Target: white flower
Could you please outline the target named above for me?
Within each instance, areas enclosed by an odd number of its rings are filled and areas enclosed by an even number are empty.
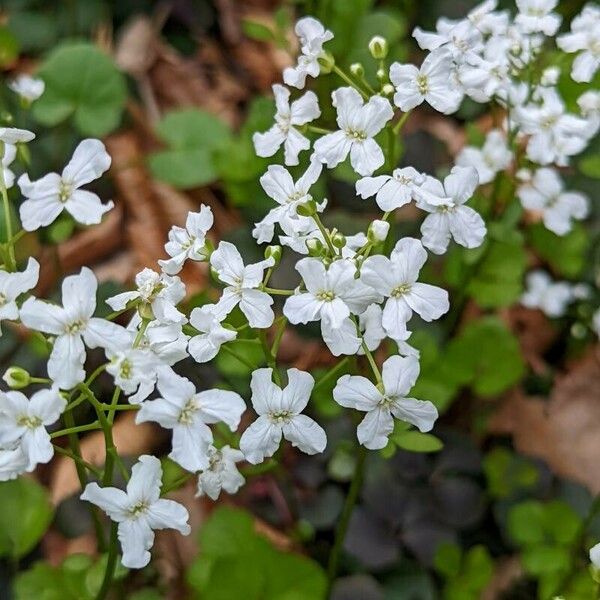
[[[344,259],[335,261],[326,269],[323,263],[318,258],[303,258],[297,262],[295,267],[302,277],[307,291],[297,291],[294,295],[287,298],[282,311],[292,324],[305,323],[322,320],[325,326],[337,329],[350,314],[360,314],[372,303],[381,299],[374,291],[355,279],[356,267],[351,260]]]
[[[32,102],[38,99],[44,92],[45,88],[45,84],[43,80],[38,78],[34,78],[25,74],[21,74],[11,81],[9,82],[8,86],[12,91],[20,96],[24,100],[28,102]]]
[[[3,170],[3,177],[4,185],[6,189],[10,189],[14,184],[14,179],[15,177],[13,171],[9,167],[16,158],[17,150],[16,146],[13,144],[4,144],[4,151],[1,162]]]
[[[66,277],[62,284],[62,295],[63,307],[33,298],[28,298],[20,310],[20,317],[23,324],[32,329],[56,336],[53,345],[47,367],[49,377],[63,389],[69,389],[85,379],[83,366],[86,356],[84,341],[89,348],[105,347],[119,334],[120,326],[103,319],[92,317],[96,307],[97,280],[90,268],[82,267],[80,274]]]
[[[0,127],[0,141],[6,144],[10,144],[25,143],[33,140],[36,136],[33,132],[26,130],[16,128],[4,127]]]
[[[188,343],[188,349],[189,353],[197,363],[204,363],[213,359],[218,353],[223,344],[236,338],[237,332],[222,326],[214,304],[208,304],[203,306],[194,308],[190,315],[190,324],[197,329],[200,333],[191,337]]]
[[[455,166],[444,180],[443,186],[438,180],[428,177],[417,193],[421,194],[417,202],[417,206],[430,213],[421,224],[422,241],[423,245],[436,254],[444,254],[451,238],[464,247],[471,248],[478,247],[482,242],[486,233],[486,227],[484,221],[478,213],[464,204],[472,195],[478,184],[478,178],[477,171],[472,167],[463,167]],[[431,203],[429,194],[439,199],[437,204]],[[424,196],[421,192],[426,192],[429,196]]]
[[[427,32],[418,27],[413,30],[413,36],[421,48],[432,52],[441,49],[448,53],[454,61],[459,62],[477,55],[483,48],[481,31],[475,26],[470,19],[465,19],[455,22],[445,19],[438,19],[436,24],[437,32]]]
[[[501,131],[494,129],[487,134],[485,142],[481,149],[473,147],[466,147],[456,156],[456,165],[466,167],[470,166],[475,168],[479,177],[479,184],[485,184],[493,181],[497,173],[507,168],[512,159],[512,153],[508,147],[505,136]]]
[[[138,344],[138,349],[145,349],[155,355],[157,364],[165,364],[171,366],[184,359],[188,356],[187,347],[189,336],[183,333],[181,323],[164,323],[154,320],[149,323]],[[141,318],[137,312],[128,325],[128,329],[137,335],[141,322]]]
[[[390,222],[383,220],[373,220],[369,226],[368,233],[368,237],[377,243],[383,242],[387,237],[389,233],[390,227]]]
[[[275,124],[267,131],[263,133],[254,133],[253,140],[256,153],[259,157],[269,157],[274,155],[282,144],[284,145],[284,159],[286,165],[297,165],[299,161],[298,156],[301,151],[310,149],[310,140],[299,131],[298,127],[310,122],[321,115],[318,103],[317,96],[310,90],[289,105],[290,91],[283,86],[275,83],[272,87],[276,105]]]
[[[581,114],[588,123],[589,135],[590,138],[595,136],[600,129],[600,91],[589,90],[578,97],[577,101]]]
[[[578,82],[590,82],[593,78],[600,65],[600,7],[591,3],[586,5],[580,14],[574,18],[571,24],[571,32],[557,37],[557,45],[564,51],[570,53],[581,52],[575,59],[572,66],[571,77]]]
[[[151,421],[159,423],[163,428],[172,429],[172,450],[169,456],[184,468],[192,472],[205,469],[208,465],[208,449],[214,440],[208,424],[223,422],[233,431],[237,429],[241,416],[246,408],[243,399],[235,392],[216,389],[197,392],[193,383],[169,369],[159,371],[158,386],[161,398],[144,402],[136,415],[136,423]]]
[[[185,286],[179,277],[175,276],[172,277],[163,273],[158,273],[148,268],[144,268],[135,278],[137,290],[118,294],[105,301],[114,311],[124,310],[130,302],[139,301],[150,306],[154,316],[160,323],[185,323],[188,319],[175,307],[185,296]]]
[[[115,206],[112,201],[102,205],[99,197],[93,193],[79,188],[97,179],[110,167],[111,159],[100,140],[86,139],[78,145],[71,159],[60,175],[56,173],[50,173],[38,180],[31,182],[27,174],[23,174],[17,182],[26,200],[20,205],[20,215],[24,230],[31,231],[50,224],[65,210],[78,222],[85,225],[97,224],[101,221],[103,214]]]
[[[452,55],[443,48],[430,53],[423,62],[420,68],[409,64],[402,65],[398,63],[393,63],[390,68],[390,80],[395,87],[394,102],[402,111],[406,112],[426,101],[436,110],[445,114],[449,114],[458,110],[462,97],[462,93],[455,85],[451,77],[452,67]]]
[[[4,320],[17,320],[19,317],[19,310],[16,301],[18,296],[34,288],[37,284],[39,276],[39,263],[33,258],[29,258],[25,271],[12,273],[5,271],[0,271],[0,323]]]
[[[589,213],[589,200],[583,193],[564,191],[564,184],[556,170],[549,168],[543,168],[536,171],[530,183],[519,187],[517,193],[524,208],[529,210],[541,212],[544,225],[548,229],[558,235],[566,235],[572,228],[572,220],[583,220]]]
[[[305,173],[295,182],[287,169],[279,165],[270,165],[266,173],[261,176],[260,181],[261,185],[268,196],[277,202],[278,206],[270,210],[260,223],[256,224],[253,235],[261,243],[272,240],[275,224],[286,218],[298,218],[296,210],[299,205],[311,200],[310,188],[318,179],[322,170],[322,164],[313,157]],[[325,201],[317,209],[322,211],[325,206]]]
[[[430,402],[405,397],[414,385],[419,375],[419,361],[413,356],[402,357],[392,356],[385,361],[382,369],[383,391],[379,390],[369,379],[361,376],[344,375],[338,381],[333,391],[334,400],[342,406],[359,410],[367,413],[357,429],[357,436],[360,443],[366,447],[374,450],[384,448],[387,444],[389,435],[394,429],[393,417],[411,423],[422,432],[430,431],[438,415],[437,408]]]
[[[118,523],[118,536],[122,550],[122,564],[129,568],[141,568],[147,565],[150,560],[150,549],[154,542],[154,530],[165,529],[175,529],[184,535],[190,534],[190,527],[187,523],[189,516],[185,507],[174,501],[160,498],[162,470],[159,458],[143,454],[132,468],[131,477],[127,485],[126,491],[113,487],[102,488],[95,483],[89,483],[80,498],[100,507],[114,521]]]
[[[304,87],[307,76],[316,77],[319,75],[320,67],[318,60],[323,52],[323,44],[333,38],[333,33],[325,29],[321,23],[316,19],[312,17],[306,17],[301,19],[296,23],[295,30],[296,35],[299,37],[301,46],[301,54],[298,58],[296,67],[288,67],[283,70],[283,78],[285,83],[300,89]]]
[[[420,241],[413,238],[404,238],[398,241],[389,258],[382,255],[371,256],[365,260],[361,268],[361,280],[366,284],[388,299],[383,310],[382,325],[387,334],[394,339],[405,340],[408,334],[406,326],[414,311],[426,321],[435,320],[449,310],[448,292],[439,287],[417,282],[419,273],[427,259],[427,253]]]
[[[599,543],[595,545],[589,550],[589,557],[591,562],[596,569],[600,569],[600,543]]]
[[[536,308],[540,310],[550,317],[559,317],[564,315],[567,307],[572,300],[571,286],[566,282],[553,282],[548,274],[542,271],[538,270],[528,274],[526,279],[527,287],[526,291],[521,298],[521,304],[529,308]]]
[[[169,240],[165,245],[165,250],[171,258],[166,260],[159,260],[158,262],[164,272],[170,275],[176,275],[182,268],[185,260],[202,261],[207,260],[206,235],[213,224],[214,219],[211,208],[202,204],[199,212],[188,212],[185,228],[173,226],[168,235]]]
[[[197,488],[197,496],[202,496],[206,495],[216,502],[222,490],[230,494],[235,494],[244,483],[245,479],[238,470],[236,464],[244,459],[243,453],[239,450],[231,448],[229,445],[226,445],[219,449],[209,445],[208,452],[208,467],[199,474]]]
[[[219,246],[211,255],[210,264],[216,271],[221,281],[227,285],[215,309],[222,318],[231,312],[235,306],[239,304],[241,310],[248,320],[250,326],[256,328],[267,328],[273,323],[274,315],[272,308],[273,300],[267,293],[257,289],[262,283],[264,270],[274,265],[274,260],[270,258],[254,264],[244,265],[241,255],[234,245],[228,242],[220,242]]]
[[[10,444],[6,446],[0,446],[0,482],[14,479],[26,471],[28,466],[28,459],[18,441],[16,444]]]
[[[388,100],[380,96],[372,96],[365,104],[362,97],[353,87],[342,87],[332,92],[332,102],[337,111],[337,123],[340,129],[333,133],[325,135],[316,141],[314,145],[315,154],[320,161],[327,164],[328,168],[334,168],[350,154],[352,168],[362,176],[370,175],[384,163],[384,154],[374,138],[384,127],[393,116],[393,110]]]
[[[519,12],[515,18],[515,23],[526,33],[532,33],[541,32],[548,36],[553,36],[559,28],[562,18],[556,13],[552,12],[558,3],[558,0],[516,0],[516,2]]]
[[[467,17],[471,22],[481,33],[499,36],[505,33],[507,29],[509,20],[509,15],[508,11],[495,11],[497,4],[497,0],[485,0],[475,7],[468,13]]]
[[[56,422],[64,410],[67,404],[56,388],[37,391],[29,400],[23,393],[16,391],[0,392],[0,447],[4,447],[18,443],[27,461],[26,471],[33,471],[38,463],[49,463],[54,453],[52,443],[46,427]]]
[[[283,390],[272,382],[272,368],[262,368],[254,371],[251,378],[252,404],[259,417],[244,432],[240,440],[240,449],[249,463],[256,464],[273,455],[279,446],[282,436],[303,452],[310,454],[322,453],[327,443],[325,431],[312,419],[301,413],[307,405],[314,385],[314,378],[309,374],[294,368],[287,370],[288,384]]]
[[[424,176],[411,167],[393,169],[392,175],[381,175],[373,177],[365,177],[356,182],[356,193],[365,199],[375,195],[378,206],[384,211],[388,212],[405,205],[415,198],[414,193],[414,189],[422,184],[426,180]]]

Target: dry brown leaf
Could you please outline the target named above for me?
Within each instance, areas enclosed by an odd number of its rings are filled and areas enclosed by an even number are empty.
[[[572,366],[569,372],[558,378],[549,399],[525,396],[522,392],[516,391],[508,395],[490,422],[490,433],[512,435],[515,448],[520,452],[542,458],[558,476],[574,480],[584,485],[594,494],[600,493],[600,434],[600,349],[597,345],[581,360]]]

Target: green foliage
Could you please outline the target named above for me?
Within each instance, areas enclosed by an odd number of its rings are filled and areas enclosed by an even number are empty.
[[[574,278],[580,275],[585,268],[587,252],[590,244],[589,234],[581,224],[575,224],[570,232],[563,236],[558,236],[546,228],[540,223],[529,228],[528,233],[529,242],[540,257],[547,261],[557,274],[566,277]]]
[[[209,598],[213,600],[227,600],[239,596],[240,590],[244,590],[244,598],[248,600],[256,599],[299,600],[303,598],[313,598],[317,600],[325,597],[326,581],[325,574],[317,564],[302,556],[282,552],[273,547],[268,540],[256,532],[252,516],[242,510],[222,507],[215,511],[200,533],[201,555],[191,566],[187,575],[188,582],[198,598]]]
[[[18,57],[19,51],[19,42],[13,33],[7,27],[0,27],[0,67],[4,67],[10,65]]]
[[[524,373],[525,368],[517,339],[498,317],[490,316],[469,323],[459,335],[449,342],[443,358],[447,368],[452,370],[456,379],[463,385],[469,385],[479,396],[490,397],[501,393],[517,383]]]
[[[29,478],[19,478],[13,480],[0,483],[1,508],[0,513],[0,556],[9,556],[15,559],[21,558],[30,552],[37,544],[46,530],[52,519],[53,509],[44,487]]]
[[[432,434],[424,433],[414,430],[395,432],[390,438],[399,448],[413,452],[424,453],[437,452],[443,448],[443,444],[441,440]]]
[[[40,123],[49,126],[54,126],[72,116],[75,125],[81,134],[98,137],[108,134],[118,126],[125,103],[127,90],[124,77],[117,69],[111,58],[91,43],[72,43],[60,46],[51,52],[40,68],[39,75],[45,82],[46,88],[41,98],[34,103],[33,114]]]
[[[600,179],[600,154],[592,154],[581,159],[578,165],[581,172],[585,175],[592,178]]]
[[[537,483],[539,475],[538,471],[530,461],[523,457],[514,453],[503,447],[497,447],[490,451],[483,459],[483,468],[486,478],[488,491],[493,498],[507,498],[519,491],[530,489]]]
[[[438,547],[434,560],[434,567],[445,580],[444,595],[445,600],[477,600],[491,579],[493,572],[493,562],[486,547],[482,546],[474,546],[464,553],[460,547],[453,544],[444,543]]]
[[[214,157],[216,150],[226,145],[230,137],[229,127],[211,113],[194,108],[171,111],[157,124],[156,131],[159,137],[168,147],[164,150],[149,155],[148,160],[151,171],[156,178],[183,189],[209,184],[218,178],[218,172],[215,166]]]
[[[106,567],[107,555],[94,562],[90,556],[82,554],[75,554],[67,557],[60,566],[54,567],[44,562],[37,562],[30,569],[19,574],[14,582],[14,594],[15,600],[28,600],[35,598],[42,600],[93,600],[97,595],[100,589]],[[117,567],[115,579],[122,579],[128,571],[122,567]]]

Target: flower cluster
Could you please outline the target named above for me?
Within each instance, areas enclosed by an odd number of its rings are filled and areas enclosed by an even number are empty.
[[[284,439],[306,454],[322,453],[327,444],[327,432],[306,413],[315,384],[312,375],[291,367],[284,375],[277,365],[277,350],[286,326],[318,323],[322,340],[334,356],[360,356],[365,370],[339,375],[332,394],[338,405],[366,413],[356,431],[358,442],[371,450],[385,448],[397,418],[425,433],[431,430],[439,414],[433,402],[408,396],[419,375],[419,353],[408,344],[416,317],[428,323],[442,317],[451,308],[447,291],[429,283],[422,272],[431,255],[444,254],[453,243],[468,248],[479,248],[487,234],[484,219],[469,203],[479,187],[491,183],[503,170],[519,171],[518,197],[526,210],[560,236],[588,214],[588,201],[582,194],[565,191],[558,169],[583,149],[600,126],[600,93],[588,91],[579,100],[580,114],[569,114],[556,87],[556,73],[535,69],[547,37],[555,34],[560,23],[552,1],[518,0],[514,18],[488,0],[459,21],[439,20],[435,33],[416,29],[412,35],[427,54],[420,66],[394,63],[385,68],[386,41],[376,37],[368,47],[379,64],[379,91],[364,78],[362,65],[353,65],[350,76],[340,69],[326,47],[334,35],[310,16],[295,25],[301,48],[297,64],[284,70],[284,84],[302,91],[310,79],[336,73],[347,84],[332,91],[330,108],[336,113],[334,129],[327,128],[317,95],[273,85],[276,109],[273,127],[253,137],[257,156],[274,158],[283,147],[283,165],[271,164],[259,182],[275,205],[252,230],[257,243],[280,242],[266,247],[263,260],[249,264],[234,244],[221,240],[215,248],[211,239],[213,215],[209,206],[188,214],[184,227],[173,226],[156,270],[146,268],[136,275],[135,288],[106,300],[113,312],[107,319],[95,316],[98,281],[88,267],[63,279],[61,305],[31,296],[40,268],[34,259],[19,273],[10,254],[0,277],[0,319],[19,322],[43,337],[50,349],[46,379],[15,370],[4,377],[14,389],[36,382],[48,386],[27,397],[17,390],[0,394],[0,479],[12,478],[52,458],[53,448],[48,428],[83,398],[98,412],[98,426],[109,432],[122,394],[139,423],[151,421],[172,432],[170,458],[197,479],[198,494],[216,499],[222,490],[234,494],[246,481],[239,462],[258,464],[277,454]],[[186,508],[160,497],[161,467],[156,457],[142,456],[132,470],[126,492],[110,486],[114,461],[108,458],[102,485],[88,483],[81,497],[103,509],[118,526],[124,565],[137,569],[148,563],[155,529],[172,528],[188,533]],[[396,139],[411,110],[423,103],[444,114],[455,113],[464,98],[502,106],[504,117],[488,134],[482,148],[465,147],[443,179],[408,166],[399,167],[395,147],[382,149],[382,132]],[[52,172],[33,182],[26,173],[16,181],[21,192],[20,219],[25,232],[51,225],[64,210],[80,225],[97,224],[114,205],[83,188],[107,172],[112,161],[100,140],[82,140],[60,175]],[[257,368],[251,375],[249,400],[256,418],[249,424],[247,404],[240,394],[224,389],[201,390],[175,370],[185,358],[204,364],[232,345],[242,330],[250,331],[263,347],[268,368]],[[347,161],[357,176],[355,193],[382,214],[364,231],[349,236],[323,223],[328,199],[319,196],[317,181],[325,169],[333,169]],[[597,10],[589,5],[572,23],[572,32],[557,39],[561,49],[578,53],[572,77],[588,81],[598,64]],[[206,262],[222,289],[213,302],[185,311],[186,288],[179,274],[187,261]],[[575,292],[566,284],[553,284],[544,274],[532,273],[523,303],[559,316]],[[111,405],[98,402],[91,387],[98,373],[86,374],[87,349],[101,348],[107,359],[100,369],[112,377],[116,391]],[[15,177],[9,168],[16,155],[16,145],[34,139],[29,131],[1,128],[4,201]],[[397,211],[410,204],[423,214],[419,236],[391,240],[390,229]],[[295,261],[298,278],[293,289],[269,288],[270,278],[280,262],[284,248]],[[24,78],[11,87],[30,102],[43,92],[43,86]],[[304,171],[297,179],[287,168],[302,162]],[[373,353],[386,354],[381,369]],[[234,314],[245,322],[237,328],[232,325]]]

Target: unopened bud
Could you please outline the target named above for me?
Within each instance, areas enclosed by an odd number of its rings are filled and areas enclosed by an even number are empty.
[[[153,312],[151,304],[146,302],[143,302],[138,305],[137,310],[138,308],[138,313],[143,320],[154,320],[155,316]]]
[[[280,262],[282,254],[282,247],[279,245],[270,245],[266,247],[264,255],[266,259],[273,258],[276,264]]]
[[[346,239],[344,235],[338,232],[337,232],[331,237],[331,241],[333,245],[333,246],[339,249],[343,248],[346,244]]]
[[[332,54],[324,51],[319,57],[318,60],[319,65],[321,74],[326,74],[330,73],[333,69],[335,65],[335,60]]]
[[[541,77],[540,81],[541,85],[546,86],[553,86],[557,84],[560,76],[560,68],[553,66],[555,67],[549,67],[544,70]]]
[[[377,70],[376,75],[379,81],[385,81],[387,78],[387,72],[385,71],[386,70],[381,68]]]
[[[324,249],[323,243],[317,238],[311,238],[306,240],[305,244],[309,253],[309,255],[314,257],[321,255]]]
[[[364,69],[363,65],[360,63],[353,63],[350,67],[350,73],[356,77],[361,78],[363,77],[365,72]]]
[[[31,381],[31,377],[29,373],[24,369],[20,367],[16,366],[10,366],[5,372],[2,378],[11,389],[21,389],[26,387]]]
[[[367,235],[368,239],[371,243],[377,243],[382,242],[386,239],[390,229],[390,225],[387,221],[379,220],[374,220],[369,226]]]
[[[301,204],[296,207],[296,211],[299,216],[308,217],[315,215],[317,212],[317,206],[315,200],[310,200],[306,202]]]
[[[370,52],[374,59],[379,60],[385,59],[388,53],[388,43],[386,39],[381,36],[374,36],[370,41],[368,45],[369,52]]]
[[[382,88],[381,93],[386,96],[388,96],[392,95],[395,91],[395,90],[394,86],[389,83],[386,83]]]

